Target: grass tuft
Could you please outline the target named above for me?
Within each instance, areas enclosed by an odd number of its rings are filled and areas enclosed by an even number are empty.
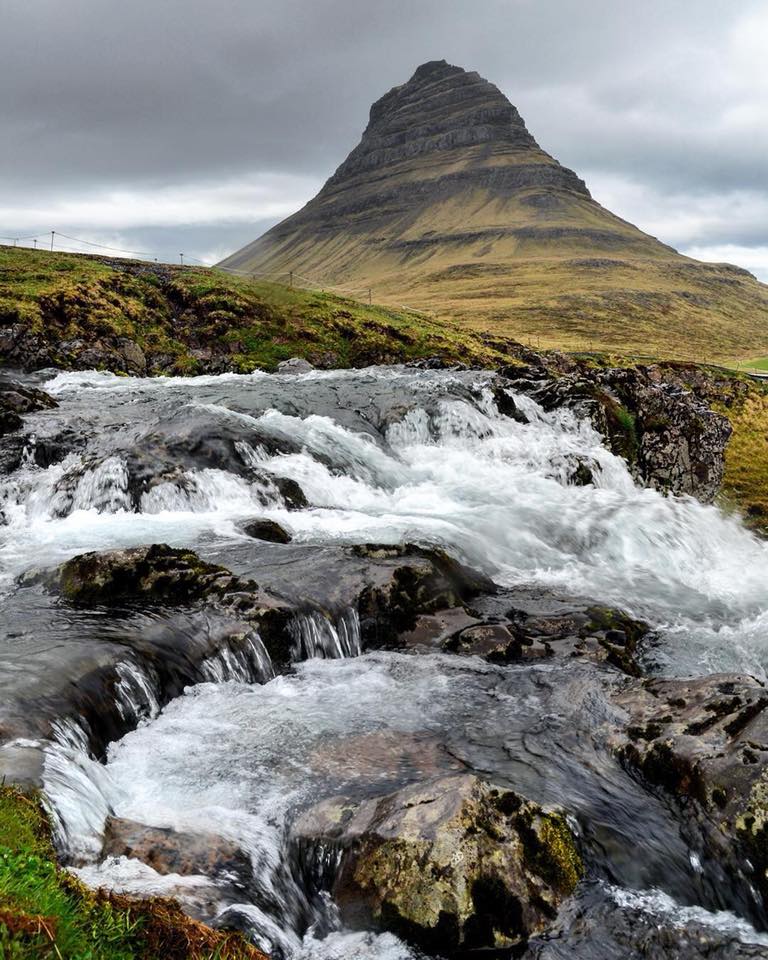
[[[163,899],[138,900],[104,891],[92,891],[56,863],[48,819],[38,798],[25,795],[9,787],[0,786],[0,957],[4,960],[183,960],[266,960],[260,952],[245,942],[240,933],[216,931],[185,916],[176,902]]]

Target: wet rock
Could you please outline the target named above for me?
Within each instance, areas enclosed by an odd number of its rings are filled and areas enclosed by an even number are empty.
[[[151,546],[82,554],[64,563],[55,573],[62,595],[69,601],[83,604],[112,603],[123,599],[140,598],[181,603],[223,593],[240,585],[229,571],[222,567],[204,562],[192,551],[175,549],[163,544],[155,544]]]
[[[637,480],[664,492],[692,495],[705,502],[711,502],[719,490],[724,470],[724,452],[732,430],[727,419],[708,406],[714,397],[705,398],[702,390],[692,390],[673,370],[657,366],[618,368],[600,368],[564,358],[559,365],[555,356],[533,355],[527,367],[504,367],[500,372],[508,377],[515,388],[530,394],[548,410],[566,406],[588,416],[603,435],[612,451],[625,459]]]
[[[364,637],[369,646],[399,646],[401,636],[414,630],[419,615],[462,605],[482,593],[494,593],[497,589],[494,583],[482,574],[463,565],[440,549],[427,549],[412,545],[364,545],[351,549],[355,556],[375,563],[380,569],[390,571],[387,577],[377,577],[378,582],[367,587],[360,598],[359,607]]]
[[[464,765],[450,754],[442,743],[428,733],[412,734],[388,730],[378,731],[330,740],[317,747],[310,756],[309,763],[313,770],[320,772],[338,782],[366,781],[380,783],[387,779],[399,781],[428,777],[464,769]]]
[[[418,649],[422,647],[440,649],[445,643],[468,627],[482,623],[467,612],[463,606],[449,609],[435,611],[435,613],[418,616],[412,629],[407,631],[400,637],[400,641],[405,647]]]
[[[746,876],[768,904],[768,692],[763,684],[755,678],[722,674],[688,680],[652,679],[632,685],[615,698],[618,705],[625,709],[631,719],[625,734],[615,737],[616,748],[623,760],[638,769],[647,780],[661,787],[679,799],[689,813],[697,818],[709,841],[734,873]]]
[[[594,484],[593,468],[582,458],[578,458],[575,466],[569,477],[569,482],[575,486],[586,486]]]
[[[522,657],[522,644],[518,638],[514,636],[508,626],[503,623],[482,623],[468,627],[444,643],[443,649],[450,652],[483,657],[493,662],[507,662]]]
[[[10,378],[0,377],[0,437],[19,429],[23,423],[23,418],[25,414],[58,406],[57,402],[44,391],[22,384]]]
[[[439,356],[433,356],[410,361],[405,365],[410,368],[426,370],[465,370],[469,369],[466,363],[457,363]]]
[[[569,828],[561,812],[547,811],[510,791],[496,788],[470,775],[455,774],[407,787],[390,795],[357,803],[343,798],[325,800],[305,812],[294,826],[294,837],[300,845],[331,844],[343,850],[340,869],[332,891],[345,923],[354,928],[387,929],[431,951],[511,946],[551,924],[562,901],[575,890],[583,868]]]
[[[574,598],[560,597],[548,592],[516,588],[496,591],[493,595],[484,595],[467,605],[467,615],[475,618],[470,624],[454,631],[443,639],[442,646],[446,652],[483,657],[491,662],[504,663],[555,656],[584,658],[599,662],[606,662],[632,676],[639,676],[641,672],[637,659],[639,645],[649,632],[648,625],[632,618],[621,611]]]
[[[250,622],[208,605],[196,610],[169,611],[159,604],[151,609],[131,610],[125,598],[107,619],[102,612],[76,608],[70,635],[48,631],[46,648],[24,653],[24,637],[19,638],[20,653],[15,662],[17,669],[0,677],[0,780],[5,775],[10,781],[39,785],[41,752],[47,741],[56,736],[58,723],[75,724],[92,755],[103,759],[108,743],[119,739],[141,721],[155,715],[169,700],[181,695],[187,686],[204,681],[234,679],[251,683],[267,681],[274,673],[260,636],[262,627],[269,645],[282,654],[290,645],[284,635],[289,613],[279,622],[279,609]],[[53,599],[38,597],[38,602],[56,603]]]
[[[763,939],[744,922],[734,919],[718,928],[707,922],[706,915],[684,908],[659,891],[639,892],[618,889],[608,890],[598,883],[564,905],[553,928],[543,936],[532,938],[521,960],[659,960],[751,960],[768,956],[767,946],[749,940]]]
[[[225,877],[230,881],[235,880],[245,887],[251,878],[252,869],[249,857],[233,842],[212,833],[194,833],[150,826],[131,820],[109,816],[106,822],[101,857],[120,856],[141,860],[160,874],[203,875],[210,877]]]
[[[278,522],[263,518],[245,522],[241,527],[243,533],[255,539],[284,544],[291,542],[292,537]]]
[[[492,388],[493,397],[497,408],[502,415],[509,417],[521,423],[528,423],[528,418],[519,408],[509,390],[505,388],[504,383],[496,383]]]
[[[277,372],[281,374],[299,374],[309,372],[315,369],[313,364],[302,358],[296,357],[279,362],[277,366]]]

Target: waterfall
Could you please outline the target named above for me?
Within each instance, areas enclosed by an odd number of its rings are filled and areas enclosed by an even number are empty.
[[[312,658],[336,659],[359,656],[361,650],[361,641],[359,617],[356,610],[349,608],[340,615],[335,623],[319,612],[312,611],[295,616],[289,627],[294,641],[291,658],[296,661]]]

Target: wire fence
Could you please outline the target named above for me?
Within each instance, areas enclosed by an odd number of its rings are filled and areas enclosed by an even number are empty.
[[[151,251],[130,250],[72,236],[59,231],[52,230],[42,234],[23,236],[0,236],[0,243],[15,246],[22,246],[50,253],[90,253],[95,250],[160,264],[184,266],[195,264],[245,278],[266,280],[304,289],[336,294],[362,303],[373,304],[373,287],[365,285],[347,285],[335,284],[322,279],[306,277],[294,271],[266,272],[243,270],[210,263],[182,252],[175,256],[159,255]],[[423,311],[408,305],[397,303],[387,304],[412,313],[423,313]]]

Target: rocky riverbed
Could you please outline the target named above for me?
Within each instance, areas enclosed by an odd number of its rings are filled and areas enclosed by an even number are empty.
[[[45,371],[0,383],[3,491],[0,554],[4,618],[0,649],[0,773],[10,781],[46,792],[61,856],[87,883],[144,896],[166,893],[207,924],[240,929],[273,958],[410,958],[424,956],[608,957],[768,957],[767,646],[768,546],[710,504],[722,478],[728,421],[708,407],[705,387],[668,371],[560,369],[523,355],[501,372],[397,367],[166,379]]]

